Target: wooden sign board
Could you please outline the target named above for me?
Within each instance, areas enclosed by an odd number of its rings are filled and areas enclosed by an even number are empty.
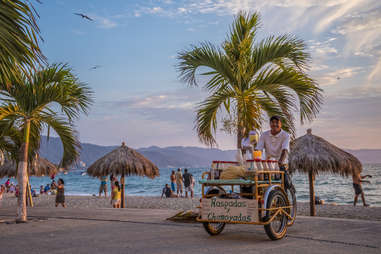
[[[241,199],[230,199],[213,198],[209,199],[201,199],[201,220],[215,221],[234,222],[239,223],[258,222],[258,204],[257,200]]]

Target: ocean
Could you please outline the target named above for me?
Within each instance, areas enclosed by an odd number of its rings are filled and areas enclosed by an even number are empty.
[[[344,178],[340,176],[327,175],[323,174],[316,177],[315,186],[315,194],[328,203],[349,204],[353,203],[354,191],[352,185],[352,177]],[[160,169],[160,176],[152,180],[148,178],[135,176],[126,178],[126,191],[127,195],[145,196],[160,196],[162,189],[166,183],[170,183],[169,178],[172,169],[168,168]],[[98,191],[100,183],[99,179],[84,175],[83,170],[73,170],[66,174],[61,173],[56,176],[56,180],[61,177],[65,182],[65,191],[66,195],[89,195],[98,194]],[[364,169],[362,174],[369,174],[373,176],[370,180],[371,184],[364,183],[363,188],[365,195],[366,201],[373,206],[381,206],[381,164],[365,164]],[[292,178],[296,189],[297,201],[309,201],[309,187],[307,175],[296,174]],[[31,184],[32,188],[39,192],[39,186],[52,182],[49,177],[31,177]],[[201,179],[202,172],[207,171],[207,168],[188,168],[189,172],[197,179],[196,183]],[[195,185],[195,195],[200,195],[201,189],[200,184]],[[0,179],[0,184],[5,183],[6,179]],[[14,178],[10,181],[17,182]]]

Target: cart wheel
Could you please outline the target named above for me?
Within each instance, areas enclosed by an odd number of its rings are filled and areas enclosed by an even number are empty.
[[[203,222],[203,225],[206,231],[212,236],[220,234],[223,230],[226,224],[227,223],[219,223]],[[217,196],[222,196],[226,195],[226,193],[224,189],[220,187],[216,188],[215,188],[208,190],[206,194],[211,195]],[[208,197],[211,198],[213,197]]]
[[[297,211],[297,202],[295,192],[295,187],[292,185],[291,187],[286,190],[286,191],[290,205],[294,206],[290,209],[287,209],[287,213],[288,211],[292,218],[293,219],[290,219],[288,218],[287,226],[292,226],[294,223],[296,217]]]
[[[287,222],[288,218],[284,213],[280,213],[275,217],[273,221],[268,224],[264,226],[266,234],[268,235],[270,239],[274,240],[278,240],[283,238],[285,236],[287,229]],[[267,203],[267,208],[275,208],[285,206],[289,205],[288,204],[286,196],[279,190],[275,189],[270,192],[269,197]],[[266,211],[266,215],[265,220],[266,221],[270,220],[277,211],[278,210],[269,210],[271,211]]]

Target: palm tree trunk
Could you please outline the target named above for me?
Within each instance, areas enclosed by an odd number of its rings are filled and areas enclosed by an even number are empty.
[[[17,217],[16,221],[19,222],[25,222],[27,221],[26,198],[27,178],[28,156],[29,139],[30,129],[30,121],[28,118],[25,123],[24,141],[19,152],[19,161],[18,165],[17,174],[19,189],[18,204],[17,213]]]

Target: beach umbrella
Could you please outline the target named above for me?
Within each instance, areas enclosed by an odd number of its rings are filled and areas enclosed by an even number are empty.
[[[54,175],[58,173],[59,169],[52,163],[46,159],[36,155],[32,162],[28,164],[28,176],[35,176],[39,177],[47,175]],[[16,162],[5,157],[3,163],[0,167],[0,178],[7,177],[17,177],[17,166]],[[33,203],[30,186],[28,177],[27,190],[27,197],[29,198],[30,206],[33,207]]]
[[[58,167],[46,159],[39,156],[36,156],[34,160],[30,163],[28,165],[28,175],[31,176],[36,176],[38,177],[50,175],[57,174],[59,170]],[[5,157],[3,164],[0,167],[0,178],[7,177],[16,177],[17,175],[17,166],[16,162]]]
[[[157,166],[152,163],[152,162],[136,151],[126,146],[124,141],[121,146],[107,154],[93,163],[87,170],[87,174],[94,177],[99,177],[106,176],[112,174],[121,176],[122,201],[121,208],[124,208],[124,187],[125,181],[124,177],[132,175],[142,176],[146,176],[152,179],[159,175],[159,170]]]
[[[353,155],[339,148],[320,137],[313,135],[311,129],[307,129],[307,134],[294,140],[291,145],[291,149],[289,157],[289,170],[291,173],[296,171],[308,174],[309,178],[310,200],[310,215],[315,217],[315,206],[314,183],[315,176],[321,173],[327,173],[336,174],[347,177],[351,175],[360,173],[362,170],[361,162]]]

